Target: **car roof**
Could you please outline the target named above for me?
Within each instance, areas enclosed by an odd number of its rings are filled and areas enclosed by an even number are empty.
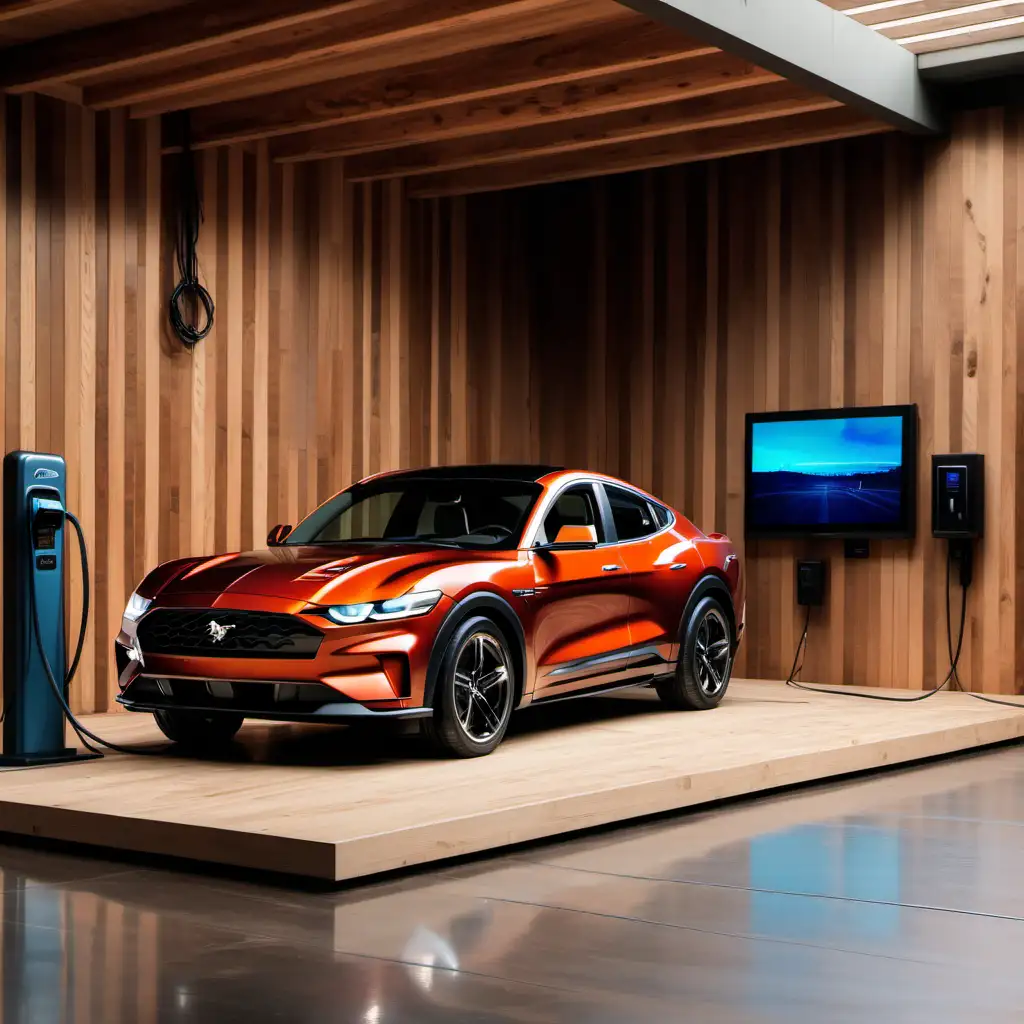
[[[414,470],[405,470],[384,474],[391,480],[414,479],[441,480],[495,480],[521,482],[537,482],[543,477],[561,471],[562,467],[547,465],[521,464],[484,464],[428,467]]]
[[[576,477],[618,485],[645,495],[656,501],[660,501],[636,486],[607,474],[544,464],[508,464],[481,464],[426,467],[415,469],[382,472],[363,479],[363,483],[382,478],[394,481],[409,480],[432,480],[436,481],[481,480],[526,483],[538,483],[546,489]]]

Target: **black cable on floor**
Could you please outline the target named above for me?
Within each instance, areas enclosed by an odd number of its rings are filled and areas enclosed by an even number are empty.
[[[982,694],[969,691],[963,691],[969,696],[977,700],[997,705],[1013,708],[1020,710],[1024,710],[1024,703],[1020,703],[996,698]]]
[[[1024,710],[1024,703],[991,697],[984,694],[974,693],[964,686],[959,677],[958,667],[953,671],[953,678],[958,690],[975,699],[986,703]],[[951,661],[953,661],[951,624],[950,623],[950,609],[948,575],[947,569],[946,608],[947,645]]]
[[[796,679],[803,666],[802,653],[806,651],[806,646],[808,637],[811,607],[807,606],[801,637],[796,649],[791,669],[786,681],[788,685],[800,688],[800,684],[796,683]]]
[[[843,689],[810,686],[797,682],[794,677],[797,671],[796,665],[802,649],[806,649],[810,614],[808,607],[803,632],[794,658],[793,667],[786,681],[787,686],[810,692],[896,703],[914,703],[928,699],[943,690],[952,680],[957,679],[957,669],[962,651],[966,618],[967,588],[962,586],[962,601],[957,643],[955,653],[952,648],[949,609],[949,599],[952,552],[947,558],[946,588],[947,608],[947,636],[950,655],[950,669],[942,683],[933,689],[913,697],[893,697],[880,694],[855,692]]]
[[[954,657],[952,637],[950,596],[950,579],[952,560],[952,547],[950,547],[947,559],[947,566],[945,596],[945,613],[947,648],[947,653],[952,670],[952,680],[956,688],[960,691],[964,690],[958,674],[957,665],[959,658]],[[964,589],[962,600],[962,612],[966,602],[966,589]],[[963,626],[961,624],[961,642]]]

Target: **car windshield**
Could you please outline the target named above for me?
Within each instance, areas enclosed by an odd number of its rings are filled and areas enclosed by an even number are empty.
[[[480,549],[512,549],[518,545],[526,520],[542,489],[538,484],[519,481],[476,479],[381,479],[349,488],[310,515],[295,528],[285,542],[290,545],[357,543],[410,543]]]

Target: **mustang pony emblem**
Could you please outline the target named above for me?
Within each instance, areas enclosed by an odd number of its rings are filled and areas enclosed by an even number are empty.
[[[209,624],[209,633],[215,643],[219,643],[223,641],[228,631],[234,628],[234,625],[222,625],[212,620]]]

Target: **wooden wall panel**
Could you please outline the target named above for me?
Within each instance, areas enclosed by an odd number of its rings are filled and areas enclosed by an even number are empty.
[[[116,691],[109,651],[127,596],[147,568],[170,557],[259,546],[273,522],[293,522],[350,480],[374,471],[430,458],[427,424],[412,420],[430,401],[423,376],[413,377],[407,290],[410,210],[401,183],[351,186],[337,161],[297,168],[272,165],[266,148],[206,151],[199,163],[206,217],[200,240],[200,270],[218,305],[214,331],[191,352],[169,334],[165,305],[176,278],[167,214],[175,197],[177,164],[159,155],[159,123],[82,110],[28,95],[0,99],[0,317],[4,329],[4,358],[0,363],[0,413],[6,451],[24,445],[63,453],[69,462],[68,499],[88,531],[93,582],[93,619],[74,702],[79,710],[105,709]],[[73,558],[68,617],[76,621],[81,599],[81,580]],[[429,379],[429,351],[415,364]]]
[[[869,139],[522,191],[451,199],[408,200],[402,182],[352,184],[340,160],[301,166],[272,164],[265,147],[205,151],[198,160],[207,218],[200,239],[200,268],[218,306],[211,336],[190,352],[167,333],[165,303],[175,279],[167,215],[176,188],[176,160],[158,157],[158,125],[25,96],[0,101],[0,254],[0,415],[6,447],[48,446],[69,457],[69,499],[89,531],[94,581],[93,629],[74,699],[80,710],[106,708],[115,692],[109,649],[129,590],[156,560],[260,545],[270,524],[294,521],[343,485],[382,468],[473,460],[546,460],[613,472],[661,494],[706,528],[726,530],[742,544],[742,431],[746,411],[914,400],[921,410],[921,452],[977,447],[989,457],[989,516],[965,642],[964,679],[979,690],[1013,693],[1024,653],[1021,624],[1021,323],[1017,308],[1024,272],[1017,248],[1024,220],[1020,114],[997,110],[964,116],[948,140]],[[793,592],[793,559],[802,552],[831,558],[829,605],[814,617],[804,677],[825,682],[917,687],[940,678],[946,661],[943,546],[932,541],[923,500],[916,542],[877,544],[872,561],[845,562],[835,544],[762,543],[747,547],[749,630],[740,672],[784,677],[801,626]],[[73,613],[81,604],[77,571],[68,592]],[[926,462],[919,493],[928,495]]]
[[[743,544],[743,418],[747,411],[916,401],[921,415],[920,509],[916,541],[875,543],[871,560],[846,562],[837,543],[761,542],[747,546],[749,634],[739,671],[776,678],[787,674],[802,620],[794,598],[793,559],[802,554],[827,556],[833,569],[828,607],[814,615],[804,677],[826,682],[914,688],[940,681],[948,661],[944,621],[945,545],[930,539],[928,456],[932,451],[984,450],[989,480],[986,534],[969,607],[962,676],[975,689],[1016,693],[1019,643],[1019,396],[1018,241],[1022,224],[1019,114],[994,110],[963,117],[949,140],[925,144],[897,136],[745,157],[703,166],[660,170],[583,185],[558,186],[436,204],[414,223],[469,241],[449,248],[412,246],[442,263],[432,276],[447,283],[457,309],[467,296],[484,309],[505,301],[517,289],[528,295],[529,327],[515,339],[499,325],[471,319],[468,337],[457,322],[441,338],[437,359],[467,366],[449,374],[454,389],[467,373],[471,393],[482,378],[518,377],[525,365],[543,367],[530,388],[522,387],[520,412],[486,420],[471,403],[439,422],[438,459],[456,461],[479,434],[505,459],[519,453],[523,434],[540,433],[533,456],[623,475],[680,507],[706,529],[722,529]],[[510,224],[526,224],[525,237],[509,235]],[[444,318],[434,287],[433,322]]]

